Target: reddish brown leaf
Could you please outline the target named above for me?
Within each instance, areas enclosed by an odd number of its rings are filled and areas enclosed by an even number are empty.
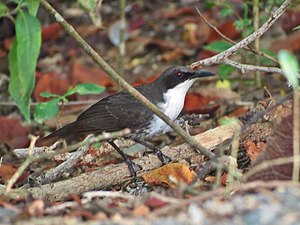
[[[40,96],[40,93],[47,91],[48,91],[55,94],[61,95],[65,93],[68,89],[70,86],[70,84],[66,76],[61,75],[54,72],[48,72],[50,73],[39,74],[38,76],[42,77],[37,81],[37,82],[36,86],[34,90],[34,97],[39,101],[45,101],[46,99]]]
[[[8,144],[11,148],[14,148],[27,147],[29,143],[28,135],[30,132],[30,127],[28,126],[23,126],[21,123],[20,119],[16,117],[8,117],[0,116],[0,140],[4,143]]]
[[[50,41],[54,41],[58,39],[60,31],[62,30],[62,27],[56,22],[53,23],[48,25],[43,26],[42,29],[42,38],[43,42]]]
[[[107,87],[114,86],[114,84],[105,71],[104,72],[101,68],[86,66],[81,64],[75,63],[72,66],[72,76],[71,84],[75,86],[76,84],[83,83],[91,83],[98,84],[102,86]]]
[[[131,85],[135,86],[145,84],[151,83],[153,81],[160,75],[158,74],[154,74],[156,75],[150,76],[150,77],[146,79],[142,78],[140,78],[134,81],[135,82]]]
[[[276,53],[283,49],[293,52],[294,52],[300,49],[300,32],[299,30],[290,34],[290,35],[283,39],[278,41],[279,40],[274,41],[271,45],[271,47],[272,51],[276,52]]]
[[[215,107],[209,105],[210,102],[216,98],[212,97],[205,97],[199,94],[195,93],[191,93],[186,96],[184,107],[184,111],[190,113],[196,113],[198,114],[203,113],[207,113],[215,110]]]
[[[231,118],[233,117],[237,117],[246,113],[249,109],[248,107],[239,107],[234,110],[234,111],[227,115],[227,117]]]
[[[191,14],[195,13],[195,9],[194,11],[193,7],[187,6],[183,6],[185,7],[181,7],[178,9],[166,12],[158,16],[161,18],[166,19],[170,19],[175,18],[181,15],[187,14]]]
[[[196,176],[195,172],[190,170],[189,167],[184,164],[178,163],[173,163],[169,164],[154,170],[147,173],[142,176],[144,180],[148,183],[158,185],[162,184],[166,184],[172,188],[176,187],[176,185],[171,177],[173,177],[176,181],[177,182],[191,183]]]
[[[261,152],[265,150],[266,146],[266,144],[262,142],[258,143],[257,145],[253,142],[252,141],[248,141],[246,144],[246,150],[251,160],[255,160],[259,155]]]
[[[2,164],[0,166],[0,173],[1,181],[6,181],[8,180],[13,176],[17,169],[10,165],[6,165]]]
[[[166,202],[159,199],[155,197],[150,197],[146,202],[145,204],[151,208],[157,208],[162,207],[169,204],[169,203]]]
[[[11,165],[0,164],[0,181],[5,182],[9,180],[15,173],[17,169]],[[27,178],[30,175],[29,172],[26,171],[17,179],[16,183],[20,182]]]
[[[228,20],[218,26],[217,27],[221,33],[222,33],[227,37],[234,40],[236,38],[240,36],[240,32],[236,30],[234,23],[234,21]],[[211,28],[208,39],[208,43],[210,43],[216,40],[219,40],[223,38],[217,33],[217,32],[212,29]]]
[[[6,50],[9,50],[15,38],[16,37],[13,37],[6,39],[3,41],[3,45]]]
[[[300,13],[299,9],[298,11],[290,9],[287,9],[283,15],[282,14],[281,21],[281,25],[284,31],[288,33],[293,31],[293,27],[294,28],[300,24]]]
[[[217,54],[216,53],[212,51],[204,49],[201,49],[198,53],[196,57],[196,59],[197,61],[205,59],[213,56]]]

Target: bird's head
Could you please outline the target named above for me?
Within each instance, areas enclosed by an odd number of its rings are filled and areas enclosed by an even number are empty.
[[[191,86],[197,78],[212,76],[215,74],[211,72],[206,70],[197,70],[195,71],[183,66],[174,66],[176,67],[171,67],[165,70],[155,81],[161,88],[167,90],[175,88],[178,88],[183,89],[187,91]]]

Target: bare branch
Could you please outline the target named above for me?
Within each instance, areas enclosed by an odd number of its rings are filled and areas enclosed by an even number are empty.
[[[219,29],[208,21],[204,16],[197,6],[195,6],[196,9],[199,15],[208,26],[210,27],[225,40],[232,44],[236,44],[238,43],[233,40],[224,35]],[[277,64],[279,64],[279,62],[273,57],[272,57],[265,53],[258,50],[254,49],[249,46],[244,46],[243,49],[244,49],[251,52],[256,54],[267,58]]]
[[[246,64],[242,64],[228,59],[225,59],[223,63],[239,69],[244,73],[247,71],[260,71],[265,72],[276,73],[283,74],[283,71],[280,69],[276,67],[270,67],[258,66]]]
[[[283,13],[291,3],[291,0],[286,0],[262,26],[256,31],[247,37],[228,49],[212,57],[196,62],[193,63],[189,66],[193,69],[200,68],[198,67],[205,66],[209,66],[215,64],[219,64],[224,63],[224,61],[238,50],[248,45],[256,39],[263,35],[274,23]]]

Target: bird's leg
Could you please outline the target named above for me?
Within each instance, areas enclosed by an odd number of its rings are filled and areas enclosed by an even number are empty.
[[[108,141],[108,143],[121,155],[124,160],[124,161],[127,165],[132,176],[132,177],[137,178],[137,176],[136,172],[141,169],[140,166],[139,166],[132,161],[113,141],[113,140]]]
[[[145,141],[140,139],[135,138],[133,139],[132,140],[152,150],[154,153],[160,160],[164,165],[170,162],[171,160],[170,158],[162,153],[160,149],[151,144],[149,144],[149,143]]]

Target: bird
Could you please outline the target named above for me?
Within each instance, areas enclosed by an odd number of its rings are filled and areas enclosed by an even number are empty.
[[[124,136],[152,150],[165,165],[171,160],[161,152],[160,149],[147,142],[147,140],[155,136],[168,132],[173,130],[167,124],[150,110],[144,106],[135,98],[125,91],[121,91],[117,93],[106,97],[100,100],[88,108],[79,115],[75,121],[61,128],[40,140],[38,144],[40,147],[43,143],[63,138],[68,140],[72,137],[80,137],[89,134],[100,134],[103,132],[112,132],[121,130],[126,128],[130,128],[130,133]],[[154,104],[173,121],[179,116],[183,108],[186,95],[189,89],[198,78],[212,76],[215,74],[207,70],[193,70],[184,66],[174,66],[168,68],[156,79],[151,83],[138,86],[135,87],[138,91]],[[132,176],[136,178],[136,173],[139,168],[128,157],[114,142],[114,140],[107,141],[123,158],[129,169]]]

